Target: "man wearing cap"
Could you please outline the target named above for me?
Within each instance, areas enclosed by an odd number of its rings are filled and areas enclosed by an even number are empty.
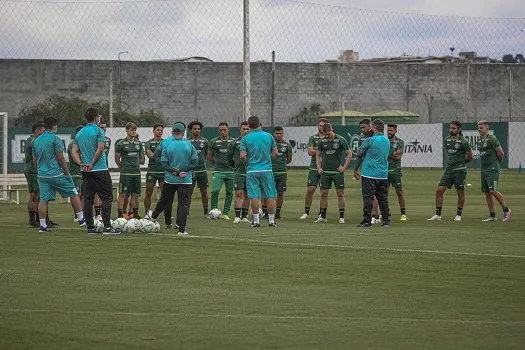
[[[187,140],[183,138],[186,127],[182,122],[176,122],[173,127],[173,136],[162,142],[161,163],[165,171],[165,182],[162,191],[161,197],[151,215],[151,219],[156,219],[162,210],[173,202],[175,193],[178,193],[177,216],[176,223],[179,235],[187,235],[186,226],[191,196],[192,184],[192,171],[198,164],[198,155],[193,145]],[[164,142],[169,139],[170,141]]]

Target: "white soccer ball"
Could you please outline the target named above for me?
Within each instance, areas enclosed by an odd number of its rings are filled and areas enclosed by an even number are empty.
[[[118,218],[112,222],[112,227],[116,229],[117,228],[124,230],[124,228],[127,222],[127,220],[123,218]]]
[[[222,213],[220,209],[214,208],[216,209],[212,209],[209,213],[210,217],[213,219],[219,219]]]
[[[160,232],[161,226],[159,222],[154,222],[154,228],[153,232]]]
[[[154,222],[147,219],[140,219],[139,224],[140,232],[145,233],[150,233],[154,232],[155,227],[155,223]]]
[[[101,233],[102,232],[104,228],[104,224],[100,221],[96,219],[94,221],[94,226],[97,232]]]
[[[138,231],[140,227],[140,223],[138,219],[133,218],[133,219],[128,220],[124,227],[124,232],[129,233],[137,232]]]

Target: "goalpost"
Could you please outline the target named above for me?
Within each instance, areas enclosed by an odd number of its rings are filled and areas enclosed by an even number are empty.
[[[5,178],[8,173],[8,116],[7,112],[0,112],[0,134],[1,142],[0,142],[2,153],[1,151],[2,156],[0,164],[3,178]],[[0,200],[7,200],[7,184],[4,183],[2,187],[2,191],[0,191]]]

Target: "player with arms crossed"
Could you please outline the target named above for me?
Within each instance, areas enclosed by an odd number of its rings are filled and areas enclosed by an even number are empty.
[[[396,194],[397,196],[401,214],[400,221],[407,221],[406,211],[406,207],[402,185],[402,173],[401,160],[404,150],[404,141],[396,136],[397,130],[397,124],[388,124],[387,130],[388,138],[390,142],[390,150],[388,160],[389,161],[388,168],[388,181],[389,187],[391,186],[395,188]]]
[[[291,163],[293,154],[292,146],[288,142],[284,141],[284,129],[280,126],[276,126],[273,131],[277,149],[277,155],[272,160],[272,169],[274,176],[277,194],[276,207],[276,212],[275,219],[281,219],[281,211],[284,199],[284,193],[287,188],[287,165]]]
[[[161,190],[164,183],[164,167],[154,159],[154,153],[159,144],[163,141],[162,137],[164,128],[163,124],[155,124],[153,127],[153,138],[145,142],[145,155],[149,158],[146,176],[146,190],[144,200],[144,208],[146,216],[151,207],[153,191],[157,182]]]
[[[250,202],[247,195],[246,182],[246,166],[240,157],[240,146],[242,138],[250,131],[247,121],[242,121],[239,127],[239,132],[240,136],[231,143],[229,149],[229,159],[230,163],[234,168],[234,179],[235,201],[235,213],[236,217],[232,223],[236,224],[243,222],[249,223],[250,222],[247,218]]]
[[[457,212],[454,221],[461,222],[463,209],[465,202],[465,194],[464,190],[465,184],[465,180],[467,176],[467,168],[466,164],[474,159],[471,147],[467,139],[463,137],[461,129],[463,125],[458,121],[452,121],[449,127],[450,134],[445,140],[446,151],[448,156],[444,173],[443,174],[436,190],[436,209],[435,214],[427,221],[440,221],[444,195],[445,191],[453,186],[456,188],[458,199]]]
[[[198,156],[198,166],[193,170],[192,179],[192,196],[196,185],[198,187],[201,194],[201,200],[203,208],[204,216],[207,217],[209,210],[208,186],[209,186],[206,164],[206,159],[209,149],[209,141],[205,138],[201,136],[202,130],[204,126],[201,122],[197,121],[189,122],[188,131],[192,134],[188,140],[195,148]]]
[[[319,141],[322,136],[323,125],[329,122],[327,119],[322,118],[319,119],[317,124],[318,128],[318,133],[310,137],[308,141],[307,146],[308,155],[311,156],[311,160],[308,172],[307,187],[307,191],[305,195],[305,204],[304,213],[298,218],[302,220],[309,218],[310,209],[313,199],[313,197],[320,179],[320,175],[317,170],[316,157],[317,145]],[[319,215],[322,213],[319,211]]]
[[[247,190],[250,201],[253,214],[253,221],[250,227],[260,227],[259,208],[260,210],[260,198],[267,199],[269,227],[277,227],[275,220],[275,199],[277,195],[275,187],[275,182],[272,171],[272,164],[271,159],[277,155],[277,150],[275,140],[272,135],[261,130],[261,125],[258,117],[252,115],[248,120],[250,131],[247,135],[242,138],[240,147],[241,151],[240,154],[241,160],[245,162],[247,166]]]
[[[223,184],[225,185],[225,197],[223,210],[220,219],[230,220],[228,214],[232,203],[234,186],[233,169],[228,160],[228,151],[230,143],[233,142],[233,138],[229,136],[229,128],[227,123],[221,122],[219,125],[219,136],[214,138],[210,141],[210,145],[208,155],[208,159],[214,166],[212,178],[211,209],[217,209],[220,189],[221,189]]]
[[[115,161],[117,165],[121,170],[119,187],[118,208],[118,218],[123,217],[124,210],[126,209],[124,205],[125,199],[131,197],[131,203],[133,210],[133,217],[139,219],[138,206],[138,200],[141,190],[141,174],[140,165],[144,165],[145,161],[142,144],[137,138],[137,125],[132,122],[126,123],[126,130],[127,136],[116,144],[115,149]]]
[[[56,135],[57,127],[57,119],[50,117],[44,120],[44,133],[34,140],[32,145],[34,162],[37,166],[38,180],[40,192],[39,213],[40,219],[39,232],[46,232],[51,231],[47,224],[46,215],[48,211],[48,203],[55,200],[57,190],[63,198],[69,198],[72,206],[79,220],[79,225],[83,226],[87,223],[83,216],[82,208],[79,197],[70,174],[64,155],[64,149],[62,140]]]
[[[320,175],[320,191],[321,195],[320,202],[321,213],[315,223],[327,222],[326,216],[328,204],[328,194],[333,182],[336,190],[338,200],[339,218],[339,223],[344,225],[345,206],[344,187],[345,189],[344,174],[352,159],[352,152],[346,140],[342,136],[335,134],[330,123],[326,123],[323,127],[323,138],[319,140],[316,153],[316,162],[317,170]],[[343,165],[340,161],[344,159]]]
[[[497,220],[494,208],[493,196],[503,208],[503,221],[505,222],[510,220],[512,212],[508,207],[503,197],[502,193],[498,191],[498,187],[500,170],[500,163],[504,156],[504,152],[496,136],[489,134],[489,122],[484,120],[478,122],[478,131],[481,137],[478,142],[478,149],[480,153],[481,167],[481,188],[485,195],[487,204],[489,211],[489,217],[482,221],[489,222]]]

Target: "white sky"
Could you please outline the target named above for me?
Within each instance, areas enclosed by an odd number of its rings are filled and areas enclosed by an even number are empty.
[[[525,4],[523,0],[478,1],[468,0],[366,0],[250,0],[250,33],[252,61],[269,60],[271,51],[276,50],[278,61],[295,62],[299,61],[318,62],[336,58],[342,49],[354,49],[360,53],[361,58],[395,56],[405,53],[416,55],[447,55],[451,46],[457,51],[476,51],[480,54],[500,59],[503,54],[525,53]],[[0,58],[93,59],[116,60],[120,51],[129,51],[121,57],[125,60],[164,60],[193,56],[204,56],[217,61],[242,61],[243,24],[242,0],[176,0],[138,1],[120,0],[58,1],[0,0],[0,39]]]

